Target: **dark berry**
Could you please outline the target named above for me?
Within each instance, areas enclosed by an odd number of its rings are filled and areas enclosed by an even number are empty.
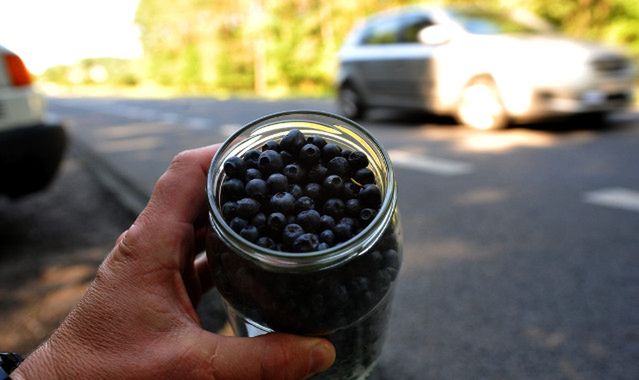
[[[376,215],[376,211],[373,209],[369,208],[365,208],[360,211],[359,218],[363,225],[368,225],[373,219]]]
[[[271,141],[267,141],[262,147],[262,150],[263,152],[269,150],[280,151],[280,147],[278,142],[273,140],[269,140]]]
[[[316,202],[318,202],[321,198],[322,194],[322,190],[321,186],[317,183],[312,182],[307,184],[304,189],[304,194],[312,199]]]
[[[302,211],[309,210],[313,209],[315,205],[313,200],[309,197],[307,196],[303,196],[298,199],[295,202],[294,208],[297,213],[301,212]]]
[[[335,235],[333,231],[329,229],[325,229],[327,230],[322,231],[319,236],[319,240],[326,243],[330,246],[334,245],[336,239]]]
[[[256,243],[256,244],[262,247],[269,249],[275,249],[276,246],[274,241],[270,238],[265,236],[263,236],[259,238],[258,239]]]
[[[298,129],[291,129],[287,134],[280,142],[280,146],[282,149],[287,151],[294,155],[297,155],[302,146],[305,144],[305,137],[303,133]]]
[[[357,198],[353,198],[348,200],[345,202],[345,210],[346,214],[350,216],[355,218],[359,217],[359,215],[361,208],[359,200]]]
[[[333,174],[326,177],[323,183],[323,190],[327,195],[332,196],[341,196],[343,189],[343,182],[342,178],[338,175]]]
[[[267,227],[271,230],[277,232],[281,231],[287,223],[287,221],[286,216],[282,213],[278,212],[274,212],[269,215],[267,219]]]
[[[304,234],[304,230],[300,225],[296,224],[289,224],[284,227],[282,234],[282,242],[287,245],[292,246],[295,241],[300,235]]]
[[[270,204],[271,210],[274,212],[281,212],[285,214],[289,214],[294,210],[295,200],[294,196],[287,192],[279,192],[271,197]]]
[[[329,174],[336,174],[341,176],[347,179],[350,174],[351,169],[347,159],[343,157],[339,156],[333,158],[328,162],[327,167]]]
[[[348,224],[344,223],[338,223],[333,230],[335,234],[335,235],[339,241],[345,241],[349,239],[353,236],[352,231],[352,226]]]
[[[252,179],[247,183],[245,187],[245,191],[247,195],[258,200],[263,200],[267,198],[268,192],[267,184],[264,180],[260,179]]]
[[[331,229],[335,227],[335,221],[333,217],[329,215],[322,215],[320,219],[320,225],[322,229]]]
[[[355,219],[348,217],[344,217],[340,219],[338,224],[347,224],[354,228],[357,227],[357,223],[358,223]]]
[[[326,243],[324,242],[320,242],[317,247],[317,250],[324,250],[330,248],[330,246]]]
[[[241,232],[240,230],[240,235],[247,240],[252,242],[256,242],[259,237],[259,232],[256,226],[248,225],[246,227],[242,228]]]
[[[231,201],[224,203],[222,207],[222,214],[225,220],[229,220],[236,216],[237,212],[237,203],[232,201]]]
[[[259,150],[253,149],[254,150],[250,150],[244,154],[243,158],[247,168],[257,168],[258,166],[258,160],[261,153]]]
[[[287,165],[295,162],[295,157],[290,153],[286,151],[281,151],[280,154],[282,158],[283,164],[283,165]]]
[[[304,181],[305,175],[305,171],[300,165],[296,164],[289,164],[284,167],[282,172],[288,179],[290,183],[300,183]]]
[[[317,231],[320,227],[320,214],[315,210],[304,210],[299,213],[296,218],[296,223],[303,227],[304,231],[313,232]]]
[[[304,195],[304,193],[302,189],[299,185],[295,184],[291,185],[289,185],[288,192],[290,193],[297,199]]]
[[[357,198],[361,189],[361,187],[354,183],[350,181],[346,181],[344,185],[343,197],[346,199]]]
[[[266,224],[266,216],[263,212],[259,212],[252,218],[251,223],[251,224],[259,229],[262,229]]]
[[[333,143],[327,143],[322,149],[322,159],[325,163],[329,161],[333,158],[337,156],[341,153],[341,148],[337,145]]]
[[[348,156],[348,160],[350,165],[353,170],[356,170],[367,167],[369,163],[368,156],[367,158],[366,154],[360,151],[354,151]]]
[[[247,182],[253,179],[263,179],[263,176],[260,170],[255,168],[250,168],[246,170],[245,181],[247,181]]]
[[[229,224],[232,230],[233,230],[239,234],[241,230],[248,225],[247,221],[239,217],[234,217]]]
[[[299,159],[302,164],[309,166],[316,164],[320,161],[321,157],[321,153],[320,148],[313,144],[305,144],[301,149],[299,153]]]
[[[232,178],[224,181],[221,188],[222,194],[222,198],[230,200],[236,200],[242,198],[244,195],[244,185],[242,181],[236,178]]]
[[[241,217],[245,219],[249,219],[257,213],[259,212],[260,208],[260,203],[252,198],[244,198],[237,201],[237,214]]]
[[[324,214],[326,214],[338,219],[342,217],[344,212],[344,206],[345,208],[344,202],[340,199],[336,198],[332,198],[327,200],[324,204],[323,209]]]
[[[373,184],[367,184],[360,190],[359,195],[360,204],[364,207],[377,208],[381,205],[381,193],[377,185]]]
[[[316,146],[320,149],[322,149],[327,143],[327,141],[322,137],[316,135],[308,137],[307,139],[307,143],[312,144]]]
[[[287,216],[287,224],[296,224],[296,216],[293,214],[291,214]]]
[[[349,157],[352,153],[352,151],[347,149],[344,149],[339,155],[348,160]]]
[[[296,252],[309,252],[317,250],[317,245],[318,247],[319,241],[317,235],[310,233],[304,233],[296,238],[293,244],[293,247]]]
[[[366,168],[361,168],[356,171],[353,176],[353,179],[358,183],[362,185],[375,183],[375,176],[371,170],[365,167]]]
[[[259,169],[263,172],[268,173],[272,173],[280,171],[283,167],[283,163],[281,155],[277,151],[273,150],[266,150],[260,154],[258,162]]]
[[[395,268],[395,269],[399,268],[400,263],[399,262],[399,257],[396,251],[392,249],[390,249],[383,251],[382,254],[384,261],[384,265],[388,268]]]
[[[245,174],[246,166],[244,160],[239,157],[234,156],[227,159],[223,165],[225,173],[228,177],[235,178],[243,178]]]
[[[307,180],[311,182],[321,183],[324,179],[325,178],[328,171],[328,170],[325,166],[321,164],[317,164],[310,168],[307,172]]]
[[[288,190],[288,180],[286,176],[280,173],[275,173],[270,175],[267,179],[266,183],[269,190],[272,193],[284,192]]]

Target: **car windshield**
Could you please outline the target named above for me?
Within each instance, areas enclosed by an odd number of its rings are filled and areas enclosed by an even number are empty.
[[[530,34],[539,33],[539,30],[514,20],[506,15],[484,11],[474,10],[455,10],[450,12],[453,19],[460,23],[468,32],[476,34]]]

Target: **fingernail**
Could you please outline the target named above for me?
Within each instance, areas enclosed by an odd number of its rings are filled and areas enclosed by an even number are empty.
[[[331,343],[323,340],[315,344],[311,350],[310,360],[310,364],[309,368],[311,373],[316,373],[328,369],[333,363],[335,359],[335,351]]]

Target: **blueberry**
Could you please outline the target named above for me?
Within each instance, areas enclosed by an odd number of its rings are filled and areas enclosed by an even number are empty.
[[[327,167],[329,174],[336,174],[346,178],[350,175],[351,169],[347,159],[340,156],[338,156],[333,158],[328,162]]]
[[[330,246],[326,243],[324,242],[320,242],[317,247],[317,250],[324,250],[330,248]]]
[[[346,214],[352,217],[358,217],[361,209],[360,203],[358,199],[357,198],[353,198],[348,200],[345,202],[345,208]]]
[[[309,252],[317,250],[317,245],[318,247],[319,241],[317,235],[310,233],[304,233],[297,237],[293,243],[293,247],[296,252]]]
[[[312,166],[307,172],[307,180],[311,182],[321,183],[324,179],[325,178],[328,171],[328,170],[325,166],[321,164],[319,164]]]
[[[307,184],[306,185],[304,189],[304,194],[312,199],[316,202],[318,202],[321,198],[322,194],[322,190],[321,186],[317,183],[312,182]]]
[[[238,233],[240,233],[241,230],[248,225],[247,221],[239,217],[235,217],[230,221],[229,225],[231,229]]]
[[[331,198],[324,203],[323,210],[324,213],[338,219],[342,217],[344,212],[344,207],[345,207],[344,203],[341,199],[335,198]]]
[[[280,154],[282,158],[283,164],[283,165],[287,165],[295,162],[295,157],[290,153],[286,151],[280,151]]]
[[[303,133],[298,129],[291,129],[287,134],[280,142],[280,147],[285,150],[294,155],[297,155],[299,151],[304,144],[306,139]]]
[[[400,264],[399,261],[399,257],[396,250],[390,249],[389,249],[384,251],[383,250],[382,255],[384,260],[384,264],[387,268],[391,268],[398,269]]]
[[[272,173],[280,171],[283,167],[283,163],[281,155],[277,151],[273,150],[266,150],[260,154],[258,162],[259,167],[262,172],[268,173]]]
[[[243,159],[245,163],[247,168],[257,168],[258,166],[258,160],[261,153],[259,150],[253,149],[254,150],[250,150],[244,154]]]
[[[375,183],[375,176],[371,170],[367,168],[363,168],[359,169],[354,173],[353,178],[356,182],[362,185]]]
[[[276,247],[275,242],[271,238],[264,236],[263,236],[259,238],[258,239],[256,243],[256,244],[262,247],[269,249],[275,249]]]
[[[296,219],[296,223],[300,225],[306,231],[310,232],[314,232],[318,230],[320,226],[320,214],[315,210],[306,210],[302,211],[297,215]]]
[[[234,156],[227,159],[223,165],[226,175],[231,178],[243,178],[245,173],[246,167],[244,160],[239,157]]]
[[[354,151],[347,157],[350,165],[353,170],[356,170],[367,167],[369,163],[368,156],[367,158],[366,154],[360,151]]]
[[[337,156],[341,153],[341,148],[337,145],[333,143],[327,143],[322,149],[322,159],[325,163],[329,161],[333,158]]]
[[[359,219],[363,225],[368,225],[373,219],[376,215],[376,211],[373,209],[369,208],[365,208],[360,211],[359,215]]]
[[[333,174],[326,177],[323,183],[323,190],[327,195],[332,196],[340,196],[342,193],[344,184],[342,178],[338,175]]]
[[[349,239],[353,236],[352,229],[353,229],[351,225],[344,223],[340,223],[335,226],[334,231],[335,235],[339,241],[345,241]]]
[[[263,200],[267,197],[268,193],[267,183],[261,179],[252,179],[247,183],[245,187],[245,191],[247,195],[258,200]]]
[[[309,210],[313,209],[315,205],[313,200],[309,197],[307,196],[303,196],[298,199],[295,202],[294,208],[297,213],[301,212],[302,211]]]
[[[267,227],[271,230],[275,232],[278,232],[282,230],[287,223],[287,221],[286,216],[282,213],[278,212],[274,212],[269,215],[267,219]]]
[[[304,234],[304,230],[300,225],[296,224],[289,224],[284,227],[282,235],[282,241],[285,245],[292,246],[295,241],[300,235]]]
[[[286,176],[280,173],[275,173],[270,175],[267,179],[266,183],[269,190],[272,194],[280,192],[284,192],[288,190],[288,180]]]
[[[222,196],[223,199],[234,200],[241,199],[244,195],[244,185],[242,181],[235,178],[231,178],[224,181],[221,188]]]
[[[246,170],[245,179],[247,182],[253,179],[263,179],[263,176],[260,170],[255,168],[250,168]]]
[[[283,168],[283,173],[288,179],[289,183],[300,183],[304,181],[305,175],[305,171],[300,165],[296,164],[288,164]]]
[[[378,208],[381,204],[381,193],[377,185],[373,184],[366,184],[360,191],[358,196],[361,204],[363,207]]]
[[[273,140],[269,140],[271,141],[267,141],[262,147],[262,150],[263,152],[269,150],[271,150],[279,152],[281,150],[280,147],[279,143]]]
[[[356,228],[358,223],[355,219],[348,217],[344,217],[340,219],[338,224],[347,224],[354,228]]]
[[[237,203],[232,201],[231,201],[224,203],[222,207],[222,214],[225,220],[229,220],[236,216],[237,212]]]
[[[240,235],[247,240],[252,242],[256,242],[259,237],[259,233],[257,227],[250,225],[248,225],[240,230]]]
[[[287,223],[285,224],[296,224],[296,216],[293,214],[291,214],[286,217]]]
[[[272,211],[277,212],[281,212],[285,214],[291,213],[294,209],[295,199],[293,195],[287,192],[279,192],[272,196],[270,202],[270,206]]]
[[[352,153],[352,151],[347,149],[344,149],[340,154],[340,156],[348,160],[349,157]]]
[[[304,195],[304,193],[302,189],[299,185],[295,184],[291,185],[289,185],[288,192],[290,193],[297,199]]]
[[[309,166],[316,164],[320,161],[321,157],[321,153],[320,148],[313,144],[305,144],[301,149],[299,153],[299,159],[302,164]]]
[[[322,215],[320,219],[320,225],[322,229],[331,229],[335,227],[335,221],[333,217],[329,215]]]
[[[241,217],[245,219],[249,219],[257,213],[259,212],[260,208],[260,203],[252,198],[244,198],[237,201],[237,214]]]
[[[350,181],[346,181],[344,184],[344,188],[343,195],[344,199],[346,199],[357,198],[360,190],[361,190],[361,187],[354,183]]]
[[[333,231],[329,229],[326,229],[320,233],[319,238],[320,241],[325,243],[331,246],[335,244],[336,237]]]
[[[266,216],[264,213],[260,212],[253,216],[253,217],[251,221],[251,224],[259,229],[262,229],[266,224]]]

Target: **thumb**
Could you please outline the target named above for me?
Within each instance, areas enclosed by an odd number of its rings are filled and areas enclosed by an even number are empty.
[[[213,334],[207,334],[209,346],[212,350],[212,356],[209,360],[214,368],[215,379],[223,380],[240,379],[263,379],[294,380],[303,379],[329,368],[335,360],[335,350],[333,346],[328,340],[319,338],[305,337],[279,333],[273,333],[253,338],[225,337]]]

